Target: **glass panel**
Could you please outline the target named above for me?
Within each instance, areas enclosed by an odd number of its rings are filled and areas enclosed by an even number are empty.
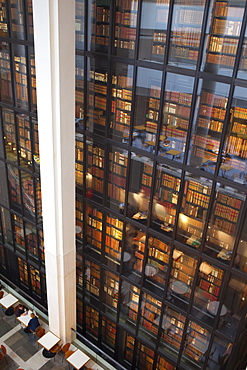
[[[226,368],[227,364],[227,362],[231,354],[232,348],[232,343],[228,342],[227,341],[222,339],[215,336],[214,339],[209,356],[209,361],[212,365],[212,368],[215,369],[219,368],[222,369]]]
[[[32,144],[33,142],[33,150],[34,168],[35,172],[39,173],[40,168],[39,151],[39,141],[38,126],[37,121],[34,119],[32,119],[33,137]]]
[[[125,360],[131,364],[133,363],[134,353],[134,347],[135,341],[134,337],[133,337],[127,333],[126,336],[125,348],[124,359]]]
[[[20,182],[19,173],[18,169],[9,164],[7,165],[8,173],[9,186],[10,198],[11,208],[21,213],[21,195]]]
[[[153,163],[149,158],[140,156],[132,152],[131,155],[131,162],[130,181],[128,199],[128,211],[127,209],[128,216],[142,224],[146,224],[148,215],[149,204],[150,200],[151,192],[152,181]]]
[[[102,213],[95,208],[92,207],[88,205],[86,207],[86,213],[85,218],[87,221],[86,237],[86,241],[87,245],[86,244],[87,253],[98,259],[100,259],[102,244],[102,221],[103,217]]]
[[[6,270],[6,264],[4,252],[4,248],[0,243],[0,267],[5,270]]]
[[[185,183],[184,185],[182,202],[179,216],[177,234],[177,239],[183,242],[192,247],[198,248],[200,246],[203,234],[203,232],[207,215],[209,202],[211,193],[211,181],[205,178],[201,177],[198,178],[189,173],[186,173]]]
[[[90,335],[96,339],[98,338],[99,322],[99,313],[94,309],[86,305],[86,333]]]
[[[104,316],[102,317],[101,336],[102,344],[106,345],[107,347],[113,350],[115,349],[116,335],[116,325],[113,321],[108,318]]]
[[[33,40],[33,36],[34,32],[33,27],[33,13],[32,0],[27,0],[28,14],[27,23],[29,38]]]
[[[84,158],[83,147],[84,149],[83,138],[83,134],[77,133],[76,132],[75,139],[75,157],[76,161],[75,166],[75,177],[76,187],[82,189],[83,187],[83,171],[84,167],[83,166]]]
[[[1,42],[0,47],[0,68],[1,86],[0,90],[1,96],[1,100],[3,103],[12,104],[13,102],[12,81],[11,73],[10,68],[10,59],[9,44],[5,42]],[[1,18],[1,14],[0,12],[0,16]],[[1,35],[1,31],[0,29],[0,33]],[[1,23],[0,26],[1,28]]]
[[[6,0],[1,0],[0,3],[0,36],[3,37],[8,37],[8,25],[7,21],[6,4]]]
[[[112,147],[109,153],[109,171],[108,180],[109,178],[108,185],[108,199],[107,206],[114,210],[124,215],[125,201],[125,194],[127,174],[128,158],[126,151],[116,147]]]
[[[103,200],[104,182],[104,162],[105,150],[97,145],[89,142],[87,144],[87,150],[86,173],[86,183],[87,191],[86,196],[102,204]]]
[[[217,183],[216,195],[213,209],[208,227],[205,248],[205,252],[211,256],[219,259],[223,262],[229,264],[232,257],[232,252],[237,231],[237,224],[241,208],[245,200],[245,196],[233,188],[221,186],[221,184]]]
[[[206,262],[201,262],[199,268],[199,272],[194,297],[192,313],[196,318],[202,321],[209,326],[213,326],[215,317],[217,315],[220,302],[218,301],[222,282],[224,275],[224,271]],[[222,313],[226,313],[223,308]]]
[[[103,287],[104,293],[102,299],[103,307],[103,311],[114,318],[116,318],[117,312],[117,308],[119,292],[119,277],[109,271],[105,270],[104,271],[104,283]]]
[[[21,171],[21,176],[22,196],[22,201],[25,208],[24,207],[24,212],[25,216],[29,218],[34,219],[35,215],[35,204],[34,193],[35,195],[34,189],[33,178],[27,173],[23,171]]]
[[[137,317],[139,301],[140,291],[137,287],[131,284],[126,281],[122,281],[121,288],[121,298],[120,311],[120,315],[119,319],[121,323],[123,323],[128,326],[128,330],[129,328],[133,333],[135,330]]]
[[[26,53],[25,46],[21,45],[14,45],[13,49],[14,55],[14,63],[16,91],[16,104],[18,108],[28,109],[28,99],[27,80],[27,76]]]
[[[110,214],[106,216],[105,247],[105,264],[115,270],[119,270],[122,250],[123,228],[123,222]],[[125,253],[123,257],[123,259],[127,258],[127,254]]]
[[[3,230],[4,242],[5,243],[9,245],[13,246],[13,242],[12,227],[11,223],[10,212],[2,207],[1,207],[0,211],[1,209],[2,226]]]
[[[32,158],[31,137],[31,127],[30,123],[29,118],[27,115],[23,114],[18,114],[17,116],[16,114],[17,122],[18,134],[19,154],[20,164],[24,167],[29,167],[30,170],[32,170]]]
[[[206,44],[205,43],[206,50],[204,54],[204,59],[202,65],[203,70],[214,74],[218,73],[224,75],[231,76],[233,70],[238,44],[244,11],[245,1],[240,1],[237,3],[233,0],[223,2],[221,1],[215,1],[210,18],[211,25],[210,34],[208,29],[207,31]]]
[[[89,19],[88,26],[88,49],[92,51],[98,51],[96,52],[106,53],[108,52],[109,38],[109,33],[110,11],[110,0],[93,0],[90,5],[88,10],[89,14],[88,15]]]
[[[159,346],[160,350],[161,350],[173,357],[177,360],[178,352],[180,348],[184,328],[185,320],[185,316],[178,312],[173,310],[166,305],[164,315],[158,318],[159,322],[159,326],[160,324],[162,329],[161,338]],[[169,370],[174,368],[172,367],[164,367]]]
[[[43,218],[42,217],[42,202],[41,185],[40,180],[41,179],[38,178],[34,179],[34,180],[36,192],[36,213],[37,221],[38,223],[42,223]]]
[[[76,221],[75,219],[76,224],[75,229],[76,235],[76,239],[82,239],[83,235],[83,209],[82,198],[81,200],[78,194],[76,194]]]
[[[83,282],[82,265],[83,256],[82,251],[78,251],[77,249],[76,254],[76,283],[77,293],[79,290],[81,294],[83,287]]]
[[[9,207],[9,201],[8,190],[7,183],[8,185],[6,174],[6,170],[5,163],[1,161],[0,162],[0,196],[1,198],[0,203],[5,206],[8,207]]]
[[[33,268],[34,267],[30,266],[30,277],[32,289],[34,292],[40,296],[41,296],[41,289],[40,274],[38,270]]]
[[[152,218],[152,223],[151,227],[156,230],[167,236],[172,236],[173,228],[175,223],[175,219],[177,211],[178,196],[180,188],[180,170],[171,167],[163,164],[158,164],[156,174],[155,190],[153,199]]]
[[[148,259],[145,268],[145,279],[144,284],[145,288],[161,297],[162,297],[163,293],[164,286],[167,279],[167,274],[168,264],[170,252],[170,246],[159,239],[154,237],[150,237],[148,241]]]
[[[219,171],[219,175],[234,181],[238,183],[247,184],[247,89],[240,87],[235,87],[231,110],[230,111],[230,116],[227,129],[227,137],[225,141],[224,149],[222,154],[220,170]]]
[[[139,369],[151,370],[153,369],[154,359],[155,354],[153,350],[146,346],[140,343],[138,343],[137,352],[136,356],[137,354],[136,367],[134,368]]]
[[[138,334],[154,344],[156,343],[157,339],[159,321],[161,313],[161,305],[162,305],[161,301],[157,300],[149,294],[145,293],[144,293],[142,297],[140,315],[140,321],[139,330]]]
[[[85,259],[85,280],[86,284],[85,291],[85,299],[87,302],[91,302],[94,306],[98,307],[99,305],[99,298],[100,278],[100,269],[99,265],[95,264],[95,263]]]
[[[173,12],[170,44],[169,63],[171,65],[176,65],[180,67],[195,69],[197,64],[199,45],[200,47],[201,28],[203,19],[205,0],[175,0]]]
[[[39,230],[38,232],[39,238],[39,246],[40,256],[42,264],[44,264],[45,260],[45,256],[44,243],[43,230]]]
[[[238,245],[237,252],[237,256],[234,258],[237,258],[237,262],[235,265],[235,267],[240,269],[244,272],[247,273],[247,218],[245,217],[244,223],[242,229],[241,236],[240,234],[240,239]]]
[[[229,86],[221,83],[208,80],[200,81],[198,91],[198,101],[199,109],[195,111],[193,126],[193,133],[190,148],[189,164],[208,172],[214,173],[219,150],[220,141],[222,137],[222,133],[228,99]]]
[[[6,158],[11,161],[13,162],[17,162],[17,154],[16,133],[14,117],[14,116],[13,112],[7,109],[3,109],[3,127],[5,144]]]
[[[206,329],[192,321],[190,321],[188,326],[185,340],[185,344],[182,355],[181,359],[181,363],[189,369],[201,369],[205,361],[205,356],[207,353],[211,333]]]
[[[20,258],[18,258],[18,266],[19,276],[21,283],[22,283],[28,287],[29,285],[28,278],[28,274],[27,263]]]
[[[19,39],[23,39],[25,38],[24,21],[24,7],[23,0],[11,0],[10,3],[10,10],[12,27],[12,37]]]
[[[179,162],[183,162],[184,153],[187,140],[187,133],[189,124],[189,120],[191,108],[193,87],[194,83],[194,78],[185,76],[168,73],[166,81],[166,88],[163,112],[163,119],[162,123],[159,147],[159,154],[165,157]]]
[[[94,59],[90,59],[90,77],[88,76],[89,83],[88,100],[88,111],[87,116],[86,129],[96,134],[104,136],[105,132],[106,117],[107,97],[107,78],[108,80],[107,67],[105,62],[101,57],[100,61]]]
[[[155,148],[158,124],[159,115],[160,99],[161,88],[162,72],[144,68],[138,68],[137,78],[136,97],[136,101],[134,119],[134,125],[132,141],[132,145],[134,146],[153,153]]]
[[[84,25],[85,19],[84,21],[85,12],[85,8],[84,10],[85,5],[84,0],[76,0],[75,5],[75,13],[76,17],[75,22],[75,28],[76,32],[75,36],[76,42],[76,49],[84,50]]]
[[[23,222],[21,218],[15,215],[13,215],[14,229],[15,244],[16,250],[20,252],[21,254],[25,254],[25,244],[24,233],[24,229]]]
[[[29,59],[30,63],[30,67],[31,85],[31,95],[32,111],[36,113],[37,109],[37,103],[36,84],[36,70],[35,59],[34,48],[30,48],[29,51],[30,55]]]
[[[193,284],[195,272],[197,264],[197,260],[193,257],[194,256],[174,248],[172,256],[173,260],[171,273],[170,276],[170,282],[167,294],[167,299],[173,303],[179,308],[183,310],[187,310],[189,301],[191,294],[191,288]]]
[[[247,28],[246,26],[245,32],[244,39],[243,43],[241,56],[239,66],[238,72],[237,76],[238,78],[247,79],[246,70],[247,72],[247,58],[246,60],[247,52]]]
[[[128,143],[129,141],[130,120],[131,116],[132,102],[132,96],[133,74],[133,66],[121,63],[121,64],[116,63],[113,67],[114,68],[112,76],[112,87],[111,94],[112,98],[111,107],[111,114],[110,137],[116,141],[120,141],[123,143]]]
[[[158,358],[155,370],[176,370],[176,367],[171,364],[166,360],[159,355]]]
[[[76,119],[75,122],[76,130],[79,129],[83,130],[84,116],[84,56],[75,55],[76,60],[75,79],[75,115]]]
[[[222,306],[220,315],[220,319],[218,323],[218,330],[228,337],[233,339],[236,337],[237,331],[239,327],[240,321],[243,316],[244,307],[246,306],[247,290],[247,281],[243,279],[233,275],[232,274],[228,283],[224,301]]]
[[[162,63],[164,58],[166,40],[167,24],[169,8],[169,0],[160,0],[152,1],[144,0],[142,3],[141,24],[140,35],[139,54],[139,58],[145,60],[150,60]]]
[[[123,274],[136,283],[140,283],[140,280],[143,269],[144,263],[144,256],[146,237],[145,233],[140,229],[131,225],[132,224],[127,224],[126,227],[125,243],[124,248],[123,263],[124,261],[123,268]]]
[[[134,58],[134,52],[136,44],[136,32],[137,20],[138,0],[131,0],[127,1],[123,0],[116,0],[115,22],[114,39],[114,53],[119,56],[123,56],[127,58]]]
[[[37,261],[38,257],[38,242],[37,233],[35,228],[32,224],[25,222],[25,227],[26,243],[29,254],[29,258],[35,261]]]

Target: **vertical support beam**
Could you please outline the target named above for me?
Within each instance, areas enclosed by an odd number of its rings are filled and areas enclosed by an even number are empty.
[[[49,322],[50,330],[60,337],[63,343],[73,340],[73,334],[70,327],[76,327],[76,261],[75,238],[75,176],[74,172],[75,160],[75,128],[74,124],[75,90],[75,1],[67,0],[33,0],[35,53],[36,57],[36,76],[40,156],[40,162],[45,253],[47,291]]]

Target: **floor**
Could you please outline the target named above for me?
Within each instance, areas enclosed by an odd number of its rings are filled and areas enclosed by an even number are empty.
[[[64,370],[62,369],[72,370],[72,366],[69,367],[69,364],[63,358],[63,353],[60,351],[53,359],[46,359],[42,354],[43,348],[39,347],[33,334],[26,334],[20,324],[15,318],[15,315],[7,317],[0,306],[0,345],[4,345],[7,350],[7,354],[4,359],[0,363],[0,370],[16,370],[19,366],[25,370]],[[103,370],[100,366],[91,360],[90,360],[83,369],[91,368],[94,370]],[[48,329],[47,325],[40,320],[41,324],[46,330]],[[75,349],[72,344],[71,349]]]

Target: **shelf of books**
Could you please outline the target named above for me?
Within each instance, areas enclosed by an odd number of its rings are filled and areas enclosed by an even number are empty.
[[[83,56],[77,55],[76,54],[76,58],[75,79],[75,115],[76,119],[81,119],[83,123],[84,115],[84,61]],[[79,128],[83,128],[83,126],[78,126]],[[77,121],[79,124],[80,122]]]
[[[76,49],[84,50],[84,25],[85,19],[84,21],[85,13],[85,1],[83,0],[76,0],[75,5],[75,17],[76,15],[75,22],[75,29]]]
[[[142,368],[146,370],[151,370],[153,369],[154,359],[155,352],[153,350],[146,346],[140,343],[138,343],[137,350],[137,368]]]
[[[103,225],[102,227],[103,218],[103,214],[95,208],[91,207],[92,206],[87,205],[86,209],[86,213],[85,217],[87,222],[86,235],[87,248],[88,252],[98,259],[100,258],[102,246],[102,233]]]
[[[9,33],[8,26],[7,16],[6,7],[6,0],[1,0],[0,3],[0,36],[3,37],[7,37]]]
[[[114,269],[118,268],[120,264],[122,248],[121,244],[123,237],[123,222],[118,219],[117,218],[110,215],[108,216],[107,214],[106,219],[106,224],[105,247],[105,263],[109,266]]]
[[[83,305],[81,297],[82,296],[78,294],[78,290],[77,292],[76,303],[76,315],[77,323],[78,327],[82,328],[83,326]]]
[[[82,264],[83,259],[82,255],[82,251],[78,251],[77,249],[76,254],[76,286],[78,291],[82,292],[83,286],[83,281]]]
[[[34,219],[36,214],[35,209],[35,196],[34,179],[27,173],[23,171],[21,171],[21,178],[22,198],[22,202],[25,208],[24,209],[24,213],[26,217]],[[42,199],[36,199],[40,201]]]
[[[97,145],[92,143],[88,142],[87,147],[86,178],[87,192],[86,196],[93,199],[102,204],[103,199],[104,181],[104,164],[105,150]]]
[[[185,345],[183,351],[181,362],[186,361],[187,364],[186,358],[187,359],[192,360],[196,366],[198,365],[198,361],[203,363],[203,357],[207,351],[209,344],[209,338],[210,334],[208,330],[204,328],[192,321],[191,320],[187,329],[186,340]]]
[[[85,260],[85,300],[92,303],[93,304],[98,307],[99,305],[99,301],[100,281],[100,266],[97,264],[93,262],[86,259]]]
[[[32,107],[32,111],[36,112],[37,110],[37,103],[36,84],[36,72],[35,61],[34,48],[30,49],[30,56],[29,60],[30,64],[30,69],[31,87],[31,97]]]
[[[39,296],[41,296],[41,285],[40,272],[36,269],[31,266],[30,265],[30,270],[29,268],[30,274],[30,279],[33,292],[34,292]]]
[[[158,358],[156,368],[156,370],[176,370],[176,367],[169,363],[169,362],[159,355]]]
[[[216,258],[220,259],[226,263],[229,263],[231,259],[234,242],[236,234],[236,230],[238,222],[240,212],[245,200],[245,195],[238,192],[234,189],[230,187],[226,189],[222,187],[216,190],[216,195],[213,210],[209,224],[208,228],[206,244],[205,245],[205,253],[209,254]]]
[[[104,294],[102,298],[103,307],[103,311],[114,317],[116,317],[117,313],[117,308],[119,292],[119,277],[117,276],[113,273],[107,270],[104,270],[103,277],[104,275],[104,279],[103,286]]]
[[[125,346],[125,350],[124,359],[131,364],[133,363],[134,351],[135,340],[134,337],[127,333],[126,338]]]
[[[148,336],[151,340],[155,340],[157,338],[159,321],[158,318],[160,317],[161,313],[161,308],[162,302],[156,299],[149,294],[144,293],[142,299],[141,305],[140,318],[139,335],[144,337]]]
[[[107,86],[108,74],[96,71],[91,69],[90,72],[90,80],[88,88],[88,108],[86,128],[90,131],[100,135],[104,135],[105,131],[106,119],[107,97]],[[101,72],[104,68],[102,66]]]
[[[15,79],[16,97],[16,101],[17,107],[25,109],[28,109],[28,104],[29,98],[28,100],[27,79],[27,67],[25,46],[23,45],[15,45],[14,50],[14,63]]]
[[[133,279],[138,281],[137,277],[141,275],[143,270],[144,264],[144,263],[145,243],[146,239],[145,233],[141,231],[138,232],[138,237],[133,239],[135,239],[136,244],[132,244],[132,250],[131,255],[134,254],[134,258],[132,270],[133,272],[129,278]],[[132,259],[129,260],[132,262]],[[137,239],[137,238],[138,238],[138,242]]]
[[[14,233],[15,247],[21,254],[25,254],[25,241],[23,229],[24,229],[23,222],[21,218],[14,214],[13,216],[14,228]]]
[[[76,238],[80,238],[81,239],[83,235],[83,209],[82,202],[81,198],[80,198],[77,193],[76,198],[76,217],[75,221],[76,225]]]
[[[7,164],[7,169],[9,185],[10,198],[10,202],[13,209],[15,209],[19,210],[20,213],[21,211],[21,195],[20,184],[19,173],[17,169],[9,164]]]
[[[116,337],[116,332],[117,330],[116,325],[113,321],[106,317],[102,315],[101,324],[101,338],[102,344],[103,344],[109,349],[113,350],[115,349]]]
[[[27,23],[29,38],[32,39],[33,39],[34,30],[33,29],[33,13],[32,0],[27,0],[27,13],[28,11],[27,19]]]
[[[23,39],[25,38],[24,19],[24,4],[22,1],[18,0],[10,0],[10,5],[11,23],[12,37],[19,39]]]
[[[132,58],[134,57],[134,53],[136,42],[136,32],[137,20],[138,0],[117,0],[116,3],[115,19],[114,40],[114,51],[116,55]]]
[[[166,235],[170,236],[172,232],[175,223],[175,219],[177,211],[177,206],[180,187],[180,174],[171,167],[164,168],[162,165],[158,165],[156,173],[156,183],[154,196],[153,201],[153,207],[152,211],[153,215],[152,227],[157,230],[160,231]]]
[[[184,185],[182,202],[180,210],[177,233],[177,239],[193,247],[197,248],[201,245],[201,241],[206,219],[211,192],[211,182],[208,180],[206,181],[202,179],[190,179],[188,176]]]
[[[28,271],[28,267],[26,262],[19,257],[18,258],[18,264],[19,278],[21,282],[22,283],[26,286],[30,285],[29,284]]]
[[[99,329],[99,313],[94,309],[93,308],[86,305],[86,332],[95,339],[97,340],[98,339]]]
[[[235,4],[224,1],[216,1],[213,9],[211,25],[211,31],[208,43],[206,55],[206,61],[205,70],[210,72],[211,71],[226,75],[231,75],[234,65],[242,23],[244,11],[244,4]]]
[[[81,134],[76,134],[75,139],[75,161],[76,159],[75,168],[75,176],[76,186],[80,188],[82,188],[83,184],[83,168],[84,170],[83,161],[84,155],[83,150],[84,146],[83,141],[83,135]]]
[[[167,25],[169,9],[169,0],[156,0],[152,6],[156,8],[150,13],[150,3],[148,0],[142,2],[142,11],[141,18],[140,35],[139,54],[139,58],[145,60],[150,60],[162,63],[163,62],[166,44]],[[148,22],[146,14],[149,13]]]
[[[200,46],[201,30],[203,19],[204,12],[205,0],[198,0],[186,1],[181,7],[180,1],[176,0],[174,6],[172,21],[171,31],[171,35],[169,59],[169,64],[174,65],[182,66],[183,65],[189,68],[195,69],[197,63],[199,48]]]
[[[185,316],[178,312],[166,306],[164,314],[161,319],[159,316],[156,320],[161,320],[160,324],[162,329],[161,337],[159,346],[161,351],[167,352],[176,358],[180,348],[185,324]]]
[[[27,115],[21,114],[16,115],[17,120],[18,134],[19,150],[19,154],[21,158],[25,163],[25,165],[28,164],[32,163],[33,159],[31,145],[31,130],[29,118]]]
[[[39,242],[39,248],[40,258],[43,265],[44,265],[45,259],[44,241],[43,231],[44,230],[38,230]]]
[[[17,146],[16,131],[15,124],[15,120],[13,111],[4,108],[2,109],[3,121],[3,125],[4,137],[5,143],[4,141],[6,156],[6,158],[11,161],[17,163],[17,153],[18,155]]]
[[[126,151],[121,151],[113,146],[109,154],[109,165],[108,172],[109,170],[108,179],[109,179],[108,184],[108,203],[110,208],[120,212],[122,208],[119,206],[125,202],[125,194],[127,174],[128,159]]]
[[[245,30],[244,40],[243,42],[241,56],[240,60],[239,65],[237,76],[239,78],[246,79],[247,65],[247,30],[247,26]]]
[[[6,42],[1,42],[0,55],[0,65],[1,85],[1,99],[3,103],[7,103],[11,104],[13,99],[12,86],[11,82],[12,78],[11,79],[10,62],[9,46]],[[1,24],[0,22],[0,26],[1,28]],[[1,31],[0,29],[0,33],[1,35]],[[0,15],[1,17],[1,12]]]
[[[132,101],[133,70],[133,66],[116,64],[114,73],[118,75],[112,74],[112,90],[111,94],[112,98],[111,107],[111,113],[110,134],[111,138],[118,141],[127,142],[129,138],[130,122],[131,117]],[[127,75],[123,75],[123,71],[125,74]],[[124,70],[126,69],[126,73]]]
[[[228,101],[227,95],[228,95],[229,86],[215,82],[214,92],[207,91],[203,88],[201,92],[201,97],[197,120],[191,149],[190,164],[200,168],[207,172],[214,173],[219,150],[220,142],[222,135],[223,126],[226,114],[226,109]],[[220,88],[224,93],[219,94]]]
[[[140,289],[133,285],[125,281],[123,281],[121,285],[121,295],[120,316],[120,321],[122,320],[123,321],[130,325],[131,329],[134,330],[134,326],[131,324],[136,323],[137,317],[138,309],[140,294]]]
[[[90,44],[90,50],[99,52],[103,52],[107,53],[108,48],[109,44],[109,34],[110,12],[110,0],[104,0],[100,2],[100,3],[94,0],[91,4],[91,6],[89,9],[89,17],[91,17],[91,24],[89,21],[90,30],[89,28]]]
[[[149,290],[159,294],[163,291],[165,284],[170,252],[170,246],[166,243],[155,237],[150,237],[148,241],[148,256],[147,263],[145,267],[145,280],[144,284]]]

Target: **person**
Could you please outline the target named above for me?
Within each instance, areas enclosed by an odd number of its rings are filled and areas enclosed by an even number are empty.
[[[24,314],[29,310],[21,303],[20,303],[16,306],[15,311],[16,318],[17,317],[22,316]]]
[[[37,328],[40,326],[39,319],[38,321],[37,315],[36,317],[34,313],[31,313],[30,317],[32,318],[29,320],[27,328],[26,328],[23,330],[27,333],[35,333]]]

